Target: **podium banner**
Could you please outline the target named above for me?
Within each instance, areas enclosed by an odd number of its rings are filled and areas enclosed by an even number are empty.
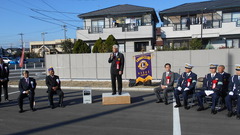
[[[152,74],[151,59],[151,53],[147,53],[145,54],[137,55],[135,56],[136,70],[136,83],[141,82],[145,82],[149,80],[152,80]]]

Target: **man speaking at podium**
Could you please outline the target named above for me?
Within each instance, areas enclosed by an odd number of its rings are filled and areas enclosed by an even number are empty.
[[[118,45],[113,45],[113,49],[112,47],[113,53],[110,54],[110,58],[109,58],[108,62],[111,63],[110,73],[111,73],[112,92],[112,95],[115,95],[116,93],[116,79],[117,77],[118,87],[118,94],[121,95],[122,93],[122,77],[124,66],[124,55],[118,51]]]

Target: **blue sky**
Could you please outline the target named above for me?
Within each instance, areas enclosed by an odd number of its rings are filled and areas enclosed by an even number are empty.
[[[64,38],[64,34],[62,26],[66,21],[67,29],[67,38],[76,38],[76,27],[82,27],[82,21],[76,16],[79,14],[88,12],[121,4],[129,4],[155,8],[156,12],[186,3],[193,2],[207,1],[205,0],[1,0],[0,9],[0,17],[1,15],[0,24],[0,44],[3,48],[16,47],[20,47],[20,37],[19,33],[23,33],[24,41],[27,47],[30,41],[42,41],[41,32],[47,32],[46,37],[45,35],[46,40],[62,39]],[[41,10],[67,12],[67,13],[46,12]],[[37,20],[41,19],[52,22],[57,24],[48,23],[43,21]],[[52,20],[54,19],[61,19],[62,22]],[[34,18],[39,18],[35,20]]]

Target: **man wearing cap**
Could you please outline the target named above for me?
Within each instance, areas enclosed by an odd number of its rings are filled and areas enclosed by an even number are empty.
[[[19,89],[20,93],[18,99],[18,104],[20,109],[19,112],[20,113],[24,112],[23,107],[23,99],[27,97],[29,98],[30,108],[33,111],[35,111],[34,104],[35,89],[37,84],[36,83],[35,79],[30,77],[29,78],[29,73],[28,71],[24,71],[23,74],[24,77],[20,79],[19,84]]]
[[[188,95],[193,94],[193,92],[194,92],[197,80],[197,75],[194,73],[192,71],[193,66],[190,64],[186,63],[185,68],[185,72],[183,73],[182,74],[178,80],[178,82],[177,87],[174,92],[174,96],[176,100],[176,102],[175,109],[176,107],[180,107],[182,106],[180,100],[179,95],[181,94],[183,95],[184,103],[184,108],[187,110],[191,108],[188,105]]]
[[[155,88],[154,91],[157,98],[156,104],[157,103],[163,102],[162,98],[161,97],[160,92],[162,92],[163,91],[165,103],[166,106],[168,103],[168,93],[169,91],[173,91],[174,89],[173,84],[174,86],[174,72],[171,71],[171,65],[170,63],[166,63],[164,66],[164,67],[166,71],[167,72],[164,72],[162,76],[161,83],[160,87]]]
[[[236,100],[237,100],[237,114],[236,118],[239,119],[240,119],[240,65],[236,65],[236,75],[234,75],[230,78],[229,87],[229,92],[227,96],[226,97],[226,104],[228,111],[228,112],[227,116],[230,117],[233,115],[232,102]]]
[[[111,67],[110,71],[111,75],[112,91],[112,95],[115,95],[116,93],[116,79],[117,77],[118,87],[118,94],[121,95],[122,91],[122,76],[124,68],[124,55],[118,51],[118,45],[113,45],[113,48],[112,46],[113,53],[110,54],[110,56],[108,60],[109,63],[111,63]]]
[[[0,103],[1,101],[2,89],[2,87],[4,91],[4,95],[5,101],[9,101],[8,96],[8,90],[9,74],[9,70],[8,65],[4,63],[2,57],[0,57]]]
[[[228,93],[228,90],[229,80],[231,76],[230,74],[225,72],[224,69],[225,71],[225,66],[223,65],[219,65],[218,68],[218,73],[222,76],[223,80],[223,84],[221,93],[220,97],[221,96],[224,107],[225,108],[226,107],[225,103],[225,99]]]
[[[203,83],[202,91],[197,93],[196,94],[198,101],[199,109],[198,107],[197,111],[201,111],[204,110],[203,102],[203,98],[206,96],[210,96],[212,97],[212,101],[211,112],[212,114],[216,114],[217,112],[215,108],[218,102],[219,96],[220,96],[223,83],[222,76],[218,73],[216,72],[218,64],[210,64],[210,73],[205,76]]]
[[[54,74],[54,70],[53,67],[50,67],[48,70],[49,75],[46,78],[46,84],[48,88],[47,93],[48,91],[48,97],[50,104],[51,109],[54,109],[53,99],[53,95],[56,94],[59,96],[59,104],[58,102],[59,107],[64,107],[63,104],[64,93],[63,92],[61,89],[61,82],[59,78],[60,77]]]

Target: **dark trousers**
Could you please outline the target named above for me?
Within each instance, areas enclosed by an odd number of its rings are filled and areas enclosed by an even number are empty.
[[[162,99],[161,96],[161,94],[159,93],[163,92],[165,102],[168,102],[168,92],[172,91],[175,89],[172,87],[168,87],[164,89],[160,88],[162,87],[156,87],[158,88],[154,88],[154,92],[156,96],[158,101]]]
[[[35,93],[33,92],[28,93],[30,94],[26,94],[20,93],[20,94],[18,98],[18,104],[20,109],[22,110],[23,108],[23,99],[27,97],[29,98],[30,106],[31,109],[33,109],[34,97]]]
[[[121,93],[122,91],[122,75],[116,74],[111,74],[111,78],[112,88],[112,92],[115,93],[116,93],[116,79],[117,77],[118,87],[118,92]]]
[[[64,94],[62,90],[58,89],[59,90],[53,91],[54,90],[48,91],[48,98],[51,106],[52,104],[53,106],[53,95],[56,94],[59,96],[59,104],[62,104],[63,102]]]
[[[212,105],[211,109],[215,109],[216,106],[218,102],[220,95],[218,92],[215,92],[209,96],[213,97],[212,98]],[[207,96],[204,91],[202,91],[197,93],[196,92],[196,96],[198,100],[198,105],[201,107],[203,107],[203,99],[206,95]]]
[[[240,96],[239,96],[235,94],[233,96],[229,95],[227,95],[225,100],[226,102],[226,104],[228,111],[233,111],[232,108],[232,101],[237,100],[237,113],[239,116],[240,112]]]
[[[184,105],[185,106],[189,105],[188,104],[188,96],[191,94],[193,94],[193,90],[189,90],[185,91],[183,90],[179,91],[178,89],[175,89],[174,94],[175,100],[176,98],[176,103],[177,105],[181,105],[180,99],[179,95],[182,94],[183,95]]]
[[[4,92],[4,96],[5,100],[8,99],[8,81],[3,81],[5,82],[0,82],[0,102],[1,102],[2,88],[3,87]]]

